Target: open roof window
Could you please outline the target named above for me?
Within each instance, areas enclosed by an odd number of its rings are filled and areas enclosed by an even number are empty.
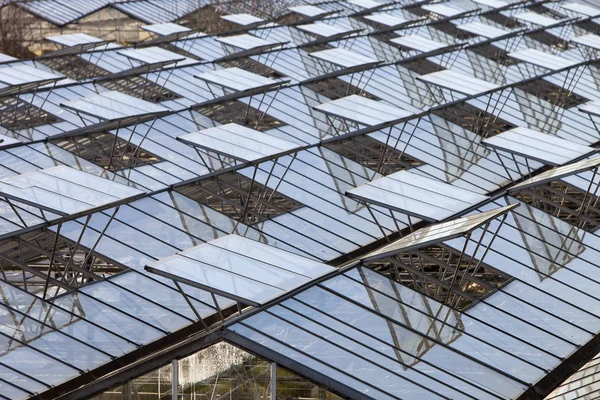
[[[257,109],[237,100],[233,100],[217,104],[212,104],[198,108],[195,110],[222,124],[233,123],[240,125],[246,126],[259,131],[264,131],[268,129],[276,128],[285,125],[285,123]]]
[[[567,41],[556,36],[546,31],[543,30],[535,32],[526,34],[525,36],[548,46],[554,48],[561,50],[566,50],[569,45]]]
[[[259,183],[236,172],[231,172],[176,188],[176,191],[200,203],[208,206],[234,219],[246,224],[254,224],[294,210],[303,206],[303,204]]]
[[[117,91],[149,102],[158,103],[170,100],[181,98],[181,96],[173,92],[161,85],[159,85],[141,76],[130,76],[111,80],[101,81],[102,85],[110,90]]]
[[[60,235],[56,235],[52,230],[40,230],[9,239],[0,242],[0,266],[5,279],[31,293],[49,298],[57,295],[72,287],[78,287],[91,282],[101,280],[108,276],[118,273],[127,268],[103,257],[84,247],[71,241]]]
[[[273,69],[249,57],[244,57],[225,61],[218,63],[225,68],[232,68],[236,67],[255,74],[274,79],[278,79],[286,76]]]
[[[556,19],[561,19],[566,18],[566,15],[560,13],[542,4],[534,4],[529,6],[528,5],[527,9],[536,13],[550,17]]]
[[[588,21],[575,22],[573,25],[588,32],[589,33],[595,34],[599,34],[600,32],[600,24],[591,20],[586,20]]]
[[[15,131],[32,128],[43,125],[61,122],[63,120],[50,113],[17,97],[5,97],[0,99],[0,126]]]
[[[231,28],[231,22],[225,20],[221,18],[223,14],[218,8],[210,5],[199,8],[195,11],[184,16],[178,23],[192,29],[199,29],[203,32],[210,34],[224,32]]]
[[[509,280],[509,276],[470,256],[461,256],[461,252],[442,244],[424,247],[382,259],[370,264],[369,268],[379,272],[396,281],[414,290],[429,296],[440,302],[453,305],[461,310],[470,304],[494,291]],[[464,281],[450,279],[457,271],[465,277]],[[454,288],[450,284],[454,282]]]
[[[104,132],[67,137],[53,141],[54,144],[70,152],[107,170],[113,171],[150,164],[161,161],[161,158],[143,149],[120,137],[105,131]]]
[[[423,75],[444,70],[445,68],[440,65],[425,58],[421,58],[410,61],[405,62],[401,62],[401,66],[411,71],[420,75]]]
[[[488,138],[505,131],[515,128],[516,126],[492,114],[486,112],[465,102],[457,104],[433,111],[434,114],[465,129],[475,133],[485,138]]]
[[[488,20],[498,24],[506,28],[512,29],[519,28],[524,25],[513,18],[505,16],[499,12],[493,12],[495,13],[490,13],[482,15],[482,17]]]
[[[328,143],[323,146],[328,149],[342,156],[352,160],[362,165],[375,171],[380,171],[384,176],[401,170],[422,165],[423,163],[396,149],[366,135],[362,135],[347,139]]]
[[[580,95],[562,88],[542,78],[541,78],[516,85],[516,88],[523,90],[525,92],[563,108],[571,108],[590,101],[590,100]]]
[[[97,77],[109,75],[109,72],[93,63],[90,62],[77,55],[66,55],[58,57],[48,58],[40,60],[43,64],[75,80],[86,80]]]
[[[597,230],[600,226],[600,207],[597,206],[599,198],[592,193],[586,193],[586,191],[576,186],[570,184],[564,180],[557,179],[552,181],[531,187],[525,188],[513,194],[513,196],[526,203],[532,206],[558,218],[572,225],[579,226],[588,231],[593,232]]]
[[[499,64],[509,66],[517,64],[519,61],[508,56],[508,52],[505,50],[493,45],[493,44],[488,43],[486,44],[467,48],[468,50],[473,52]]]
[[[465,40],[471,38],[478,36],[477,35],[458,29],[456,25],[449,21],[444,22],[431,24],[430,27],[436,29],[449,35],[459,40]]]
[[[311,90],[332,100],[337,100],[337,99],[355,94],[373,100],[379,100],[381,99],[339,78],[330,78],[303,84],[306,87]]]

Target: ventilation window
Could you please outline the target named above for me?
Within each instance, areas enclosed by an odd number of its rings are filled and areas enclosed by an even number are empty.
[[[47,298],[55,296],[68,288],[81,286],[88,283],[122,271],[126,268],[100,257],[95,253],[90,254],[88,249],[81,246],[77,246],[69,240],[48,230],[43,230],[26,234],[0,242],[0,267],[4,276],[11,283],[22,288],[27,291]],[[54,254],[53,263],[49,262]]]
[[[524,202],[532,206],[558,218],[572,225],[574,225],[591,232],[596,231],[600,225],[600,209],[598,206],[598,197],[589,192],[586,197],[586,191],[570,184],[562,180],[557,180],[525,189],[516,193],[515,197]]]
[[[420,17],[426,16],[430,14],[430,12],[420,7],[422,6],[407,6],[409,7],[404,7],[404,10],[408,12],[416,15]]]
[[[268,129],[277,128],[285,125],[285,123],[265,113],[236,100],[221,103],[208,105],[195,110],[221,124],[236,123],[260,131],[264,131]]]
[[[538,32],[530,33],[526,34],[525,36],[541,43],[560,50],[564,50],[568,48],[568,42],[556,36],[545,31],[536,31]]]
[[[512,29],[519,28],[523,27],[523,25],[514,19],[506,16],[499,12],[495,12],[497,13],[484,14],[483,17],[506,28]]]
[[[406,62],[402,62],[400,65],[405,68],[417,74],[422,75],[440,71],[445,69],[445,68],[436,63],[433,62],[425,58],[422,58],[411,61]]]
[[[445,22],[432,24],[431,27],[447,34],[460,40],[464,40],[476,37],[477,35],[458,29],[456,25],[448,21]]]
[[[372,170],[377,171],[384,175],[387,175],[405,169],[422,165],[422,162],[402,153],[398,150],[366,135],[362,135],[345,140],[325,144],[324,147],[342,156],[352,160]],[[385,162],[381,161],[385,155]]]
[[[535,4],[527,7],[529,10],[539,14],[544,15],[551,18],[558,19],[556,20],[566,18],[566,15],[559,13],[556,11],[549,8],[542,4]]]
[[[278,25],[290,25],[306,19],[307,19],[307,16],[296,12],[289,12],[286,14],[278,17],[275,21]]]
[[[317,44],[306,46],[301,46],[301,49],[307,53],[310,53],[336,48],[326,43],[319,43]]]
[[[157,103],[181,98],[181,96],[162,86],[140,76],[132,76],[112,80],[102,81],[101,84],[110,90],[115,90],[146,101]]]
[[[7,129],[15,131],[27,129],[48,124],[62,122],[62,119],[55,116],[38,107],[16,97],[5,97],[0,100],[0,126]]]
[[[433,111],[434,114],[444,119],[479,135],[485,138],[491,137],[505,131],[517,127],[502,119],[464,102],[453,106],[445,107],[442,109]]]
[[[468,50],[473,52],[499,64],[509,66],[519,63],[519,60],[512,58],[508,56],[508,52],[493,45],[488,43],[488,44],[472,47],[471,46]]]
[[[302,85],[309,89],[332,100],[334,100],[355,94],[358,94],[372,100],[379,100],[381,99],[350,84],[343,80],[338,78],[330,78],[312,82]]]
[[[231,172],[174,189],[179,193],[200,203],[208,206],[234,219],[246,224],[254,224],[300,208],[302,204],[276,191],[257,182],[252,183],[252,179],[235,172]]]
[[[79,80],[86,80],[97,77],[109,75],[108,71],[76,55],[66,55],[64,56],[44,59],[41,63],[67,76],[72,79]]]
[[[542,99],[566,109],[580,105],[589,101],[590,100],[573,92],[570,92],[544,79],[542,78],[516,85],[516,88]]]
[[[586,20],[588,21],[579,22],[575,22],[574,25],[575,26],[586,31],[590,33],[596,34],[600,34],[600,24],[596,23],[591,20]]]
[[[245,57],[231,60],[219,63],[225,68],[231,68],[236,67],[268,78],[277,79],[285,77],[286,76],[273,69],[249,57]]]
[[[425,247],[406,253],[402,253],[371,263],[369,268],[379,272],[400,283],[414,290],[432,297],[436,300],[456,308],[461,309],[496,290],[511,278],[509,276],[466,254],[462,258],[460,252],[453,248],[440,244]]]
[[[179,22],[180,24],[192,29],[198,29],[205,33],[210,34],[225,32],[230,29],[231,23],[221,18],[222,13],[216,7],[210,6],[205,6],[183,17]]]
[[[164,44],[160,44],[160,47],[171,52],[181,55],[181,56],[190,58],[193,60],[202,60],[202,59],[198,57],[198,56],[187,51],[180,47],[174,45],[170,43],[162,43]]]
[[[159,157],[119,137],[107,132],[83,135],[53,141],[54,144],[82,158],[106,169],[112,171],[144,165],[150,164],[161,161]]]

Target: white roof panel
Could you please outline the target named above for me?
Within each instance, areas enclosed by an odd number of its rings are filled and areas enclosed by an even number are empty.
[[[544,27],[553,25],[565,20],[556,20],[552,18],[533,12],[525,12],[523,13],[517,14],[513,16],[514,18],[522,21],[531,23],[535,25],[544,26]]]
[[[9,136],[4,135],[0,135],[0,149],[19,143],[23,143],[21,141],[16,139]]]
[[[315,23],[308,24],[302,25],[298,25],[297,28],[302,31],[310,33],[320,37],[324,37],[325,38],[346,33],[352,32],[353,30],[342,28],[338,26],[317,22]]]
[[[593,34],[587,34],[585,35],[579,36],[571,39],[572,42],[592,48],[598,50],[600,50],[600,36]]]
[[[83,33],[76,33],[72,34],[60,35],[52,36],[48,36],[44,38],[47,40],[62,45],[66,47],[71,47],[75,46],[95,43],[99,43],[103,42],[103,40],[93,36]]]
[[[458,29],[484,37],[491,39],[503,36],[511,33],[510,31],[486,24],[481,22],[476,21],[456,26]]]
[[[219,37],[215,39],[222,43],[236,47],[245,50],[249,50],[257,48],[264,47],[274,46],[280,44],[280,42],[271,41],[267,40],[248,34],[237,35],[224,37]]]
[[[141,28],[145,30],[156,34],[160,36],[164,36],[179,33],[187,32],[191,31],[191,29],[181,25],[174,23],[167,22],[169,23],[163,23],[148,25],[141,26]]]
[[[319,276],[334,271],[333,267],[236,235],[228,235],[159,260],[145,267],[148,271],[252,305],[260,305]]]
[[[494,9],[501,8],[508,6],[510,3],[500,0],[471,0],[474,2],[478,4],[484,5]]]
[[[423,52],[428,52],[444,48],[450,46],[449,44],[441,43],[419,35],[409,35],[391,39],[389,40],[392,42],[401,45],[401,46],[416,50],[419,50]]]
[[[520,51],[509,53],[510,57],[552,70],[557,70],[569,67],[577,63],[577,61],[567,59],[560,56],[529,48]]]
[[[470,232],[488,222],[502,215],[519,206],[519,203],[507,206],[457,219],[450,221],[437,224],[420,229],[367,255],[362,261],[368,262],[387,257],[402,252],[441,242],[458,237]]]
[[[451,70],[444,70],[420,76],[416,78],[425,82],[467,95],[475,95],[499,88],[499,86],[495,84],[464,74]]]
[[[162,106],[127,95],[117,91],[109,91],[102,93],[64,102],[61,106],[104,120],[115,120],[123,118],[167,111],[168,109]]]
[[[421,6],[422,9],[432,12],[445,17],[452,17],[464,13],[470,10],[466,10],[450,6],[449,3],[434,3],[430,4],[426,4]]]
[[[277,138],[265,133],[258,131],[233,123],[227,124],[179,136],[178,140],[186,142],[192,145],[207,149],[244,161],[254,161],[271,157],[275,155],[287,152],[299,146],[295,143]]]
[[[544,172],[532,178],[518,184],[509,189],[512,191],[519,190],[532,186],[535,186],[543,183],[579,173],[580,172],[586,171],[594,168],[600,166],[600,157],[594,157],[596,158],[585,159],[581,161],[574,163],[554,168],[554,169]]]
[[[358,66],[378,63],[378,60],[364,56],[355,52],[341,48],[334,48],[325,50],[309,53],[310,56],[344,68],[349,68]]]
[[[600,16],[600,9],[586,4],[577,3],[573,2],[568,2],[570,3],[565,3],[560,5],[562,8],[582,14],[586,16],[593,17]]]
[[[431,221],[439,221],[466,209],[484,200],[488,197],[452,185],[441,181],[408,171],[400,171],[349,190],[346,194],[350,197],[414,216]]]
[[[372,0],[347,0],[347,3],[349,3],[360,7],[366,9],[370,9],[374,8],[379,7],[388,3],[387,1],[379,2]]]
[[[167,63],[177,63],[185,61],[195,61],[193,60],[181,55],[159,47],[153,46],[142,48],[134,49],[118,50],[117,53],[123,56],[140,62],[144,64]]]
[[[17,58],[7,55],[3,53],[0,53],[0,63],[8,62],[17,60]]]
[[[39,69],[26,65],[17,65],[19,66],[0,68],[0,82],[13,86],[56,81],[64,78],[64,76],[55,74]]]
[[[598,101],[589,102],[582,105],[579,108],[580,111],[594,116],[600,116],[600,100],[596,100]]]
[[[230,22],[243,26],[258,24],[265,21],[264,19],[254,16],[250,14],[231,14],[229,15],[221,16],[221,18]]]
[[[594,149],[588,146],[580,145],[553,135],[547,134],[523,127],[518,127],[483,140],[483,143],[491,147],[503,150],[549,164],[558,165],[564,164],[585,154],[591,153]]]
[[[407,117],[414,113],[408,111],[357,95],[351,95],[328,103],[324,103],[314,108],[326,114],[356,122],[363,125],[372,126],[388,123]]]
[[[288,8],[289,10],[308,17],[314,17],[325,14],[330,13],[330,11],[311,5],[302,5],[304,6],[300,6],[290,7]]]
[[[236,67],[221,69],[205,72],[194,77],[229,89],[240,91],[273,86],[281,82],[270,79],[257,74],[252,73]]]
[[[363,18],[367,19],[374,22],[390,27],[398,26],[409,22],[409,21],[401,17],[384,13],[375,13],[377,14],[372,14],[364,16]]]
[[[51,167],[7,178],[0,180],[0,193],[32,205],[37,205],[42,208],[51,210],[56,213],[68,215],[92,208],[105,205],[142,194],[140,190],[66,166]]]

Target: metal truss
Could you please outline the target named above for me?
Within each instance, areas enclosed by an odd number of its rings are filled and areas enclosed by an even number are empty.
[[[214,177],[202,180],[196,183],[176,188],[176,191],[200,203],[208,206],[246,225],[257,223],[284,213],[292,211],[304,205],[282,194],[277,190],[295,157],[290,162],[273,189],[268,186],[272,177],[276,161],[274,162],[264,185],[256,181],[256,173],[259,166],[255,167],[253,177],[249,178],[236,172],[218,175]]]
[[[513,194],[516,198],[568,223],[579,228],[592,232],[596,231],[600,226],[600,212],[598,192],[599,185],[595,185],[594,191],[587,191],[570,184],[563,180],[554,180],[540,185],[528,187]]]
[[[80,157],[104,168],[110,171],[114,171],[144,165],[150,164],[161,161],[162,159],[138,146],[132,144],[130,140],[126,140],[115,134],[106,132],[82,134],[77,136],[71,136],[53,141],[54,144]]]
[[[107,276],[123,271],[127,268],[109,260],[104,259],[95,252],[96,247],[114,216],[114,212],[105,227],[96,240],[92,248],[86,248],[80,244],[88,225],[91,215],[86,220],[77,241],[70,240],[59,234],[63,224],[58,225],[55,230],[43,229],[0,241],[0,271],[4,280],[20,287],[43,298],[50,298],[76,287],[81,286],[93,281],[103,280]]]
[[[461,309],[492,292],[509,280],[509,276],[489,266],[483,262],[497,235],[506,218],[506,213],[494,231],[490,231],[490,221],[476,230],[466,234],[462,249],[458,250],[442,244],[432,245],[406,251],[399,250],[396,254],[370,262],[366,266],[384,274],[394,280],[455,309]],[[474,242],[475,248],[467,251],[468,246]],[[469,254],[475,255],[482,253],[478,259]],[[474,232],[480,233],[478,239]],[[412,222],[410,227],[412,232]]]

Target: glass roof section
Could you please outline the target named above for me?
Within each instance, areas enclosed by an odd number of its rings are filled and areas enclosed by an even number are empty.
[[[365,185],[360,186],[347,192],[348,196],[368,203],[377,205],[430,221],[439,221],[466,209],[480,202],[485,201],[486,197],[470,191],[450,185],[441,181],[408,171],[402,171],[377,179]]]
[[[270,79],[254,73],[246,71],[240,68],[234,67],[233,68],[219,69],[212,71],[208,71],[195,76],[197,78],[203,81],[210,83],[235,91],[244,91],[253,89],[258,90],[265,89],[281,84],[282,81]]]
[[[112,121],[132,117],[168,111],[166,108],[122,93],[117,91],[108,91],[99,94],[65,102],[61,104],[61,106],[89,116],[103,120]]]
[[[600,164],[600,157],[594,157],[558,167],[540,174],[516,185],[511,187],[511,191],[523,189],[527,187],[538,185],[549,181],[572,175],[598,167]]]
[[[528,48],[526,49],[509,53],[510,57],[530,63],[535,65],[553,70],[558,70],[570,67],[577,63],[577,61],[572,60],[532,48]]]
[[[498,85],[448,69],[429,74],[421,75],[418,79],[429,84],[430,84],[457,92],[466,95],[476,95],[495,90],[499,88]]]
[[[181,25],[170,22],[166,22],[168,23],[163,23],[147,25],[142,25],[141,29],[154,33],[160,36],[165,36],[179,33],[190,32],[191,29]]]
[[[334,271],[331,267],[272,247],[237,235],[229,235],[183,251],[150,264],[145,267],[150,272],[194,286],[246,304],[260,305],[319,276]]]
[[[344,68],[349,68],[361,66],[365,66],[366,67],[375,65],[379,63],[378,60],[368,57],[363,56],[360,54],[341,48],[334,48],[311,53],[309,53],[310,56]]]
[[[68,215],[133,198],[144,193],[140,190],[65,166],[52,167],[7,178],[0,180],[0,193],[4,196],[59,214]]]
[[[484,139],[483,143],[487,146],[539,161],[551,165],[561,165],[595,151],[590,147],[572,143],[566,140],[530,129],[521,127],[517,127],[490,138]]]
[[[401,120],[413,114],[412,113],[380,102],[356,95],[352,95],[335,101],[318,105],[314,108],[325,114],[340,118],[345,119],[369,126],[374,126]]]
[[[402,251],[406,252],[411,249],[423,247],[433,243],[437,243],[461,236],[500,216],[510,211],[519,206],[518,203],[492,210],[445,222],[440,223],[424,228],[418,230],[367,255],[363,259],[364,262],[368,262],[389,256]]]
[[[257,161],[276,157],[283,154],[288,153],[292,150],[298,148],[297,144],[233,123],[231,123],[180,136],[177,139],[195,146],[209,150],[243,161]]]

